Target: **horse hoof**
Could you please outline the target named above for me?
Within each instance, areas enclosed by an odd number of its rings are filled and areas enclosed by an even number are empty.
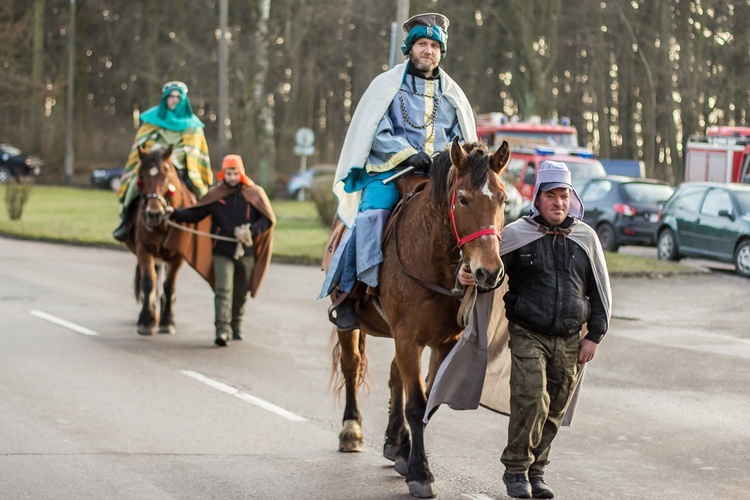
[[[363,438],[360,424],[354,420],[344,420],[343,428],[339,435],[339,451],[344,452],[362,452]]]
[[[176,329],[174,325],[164,325],[159,327],[158,332],[160,334],[166,334],[173,335],[176,333]]]
[[[407,482],[410,491],[410,495],[417,498],[431,498],[435,497],[435,493],[433,492],[432,483],[428,481],[413,481]]]
[[[156,328],[154,327],[150,327],[143,325],[138,325],[138,327],[137,331],[139,335],[146,336],[152,336],[156,333]]]
[[[401,457],[396,457],[395,459],[394,470],[402,476],[406,476],[408,469],[408,462],[405,458]]]
[[[391,461],[395,461],[396,457],[396,454],[398,450],[398,447],[394,445],[390,445],[392,446],[385,446],[383,452],[383,457]]]

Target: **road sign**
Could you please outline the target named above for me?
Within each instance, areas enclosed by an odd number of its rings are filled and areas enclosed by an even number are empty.
[[[315,136],[314,132],[309,128],[302,127],[298,129],[295,134],[295,140],[297,145],[302,146],[309,147],[314,144]]]
[[[300,156],[312,156],[315,152],[315,148],[312,146],[307,146],[299,145],[299,144],[294,146],[293,151],[295,155]]]

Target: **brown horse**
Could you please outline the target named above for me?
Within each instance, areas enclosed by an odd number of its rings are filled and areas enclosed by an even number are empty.
[[[139,145],[140,164],[137,168],[137,181],[141,195],[137,208],[130,217],[134,228],[125,243],[138,259],[135,282],[136,300],[142,300],[142,307],[138,321],[138,334],[148,336],[154,335],[158,329],[159,333],[175,334],[175,326],[172,308],[175,297],[175,287],[177,274],[184,260],[180,254],[166,249],[163,245],[168,229],[166,222],[166,206],[178,208],[190,206],[194,201],[193,195],[186,189],[174,167],[169,161],[172,153],[172,145],[165,150],[144,151]],[[166,272],[164,276],[163,293],[158,288],[158,273],[157,266],[161,264],[166,264]]]
[[[507,195],[499,174],[505,168],[510,156],[507,141],[492,155],[483,142],[461,146],[457,140],[436,157],[425,188],[404,202],[392,229],[384,241],[384,260],[380,269],[379,299],[359,302],[356,308],[361,330],[337,331],[338,343],[334,351],[334,363],[339,362],[346,396],[339,451],[362,451],[361,417],[356,396],[365,371],[364,334],[394,338],[396,354],[391,366],[390,383],[391,394],[389,419],[383,456],[394,461],[396,470],[404,476],[413,497],[433,497],[432,478],[424,446],[424,417],[427,398],[419,361],[425,347],[430,347],[431,354],[426,384],[428,391],[441,363],[456,343],[462,331],[456,320],[460,302],[449,290],[454,287],[459,261],[468,262],[479,289],[491,289],[503,282],[504,270],[500,254],[500,232],[504,225],[504,206]]]

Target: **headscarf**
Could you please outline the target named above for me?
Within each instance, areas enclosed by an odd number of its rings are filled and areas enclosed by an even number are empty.
[[[183,82],[173,81],[165,84],[162,89],[162,96],[159,105],[153,107],[147,110],[140,115],[140,121],[173,131],[182,131],[189,128],[205,127],[203,123],[194,113],[188,95],[188,87]],[[178,91],[181,97],[180,101],[177,105],[174,110],[170,110],[166,103],[169,96],[173,91]]]
[[[536,217],[539,213],[536,204],[538,194],[542,191],[548,191],[557,188],[563,187],[570,190],[570,202],[569,215],[579,220],[583,219],[584,209],[583,203],[574,188],[571,181],[571,174],[566,164],[562,162],[547,160],[543,161],[537,174],[535,189],[532,198],[533,199],[531,216]]]
[[[216,176],[219,181],[223,181],[224,179],[225,171],[232,168],[237,170],[240,175],[240,182],[248,186],[252,184],[246,174],[243,161],[240,155],[231,154],[225,156],[223,160],[221,169]]]
[[[435,13],[427,13],[413,16],[405,22],[402,26],[407,35],[401,48],[404,55],[408,55],[412,47],[416,41],[422,38],[427,38],[435,41],[439,43],[441,47],[441,60],[446,56],[448,36],[447,30],[450,24],[448,18],[441,14]]]

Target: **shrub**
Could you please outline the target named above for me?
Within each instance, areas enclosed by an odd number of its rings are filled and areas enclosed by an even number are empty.
[[[334,175],[318,176],[312,180],[310,192],[311,198],[316,207],[321,223],[328,227],[332,227],[336,214],[338,202],[331,189],[334,179]]]
[[[30,184],[25,183],[17,179],[10,179],[6,186],[6,202],[9,218],[12,220],[19,220],[21,217],[26,204],[28,200],[31,188]]]

